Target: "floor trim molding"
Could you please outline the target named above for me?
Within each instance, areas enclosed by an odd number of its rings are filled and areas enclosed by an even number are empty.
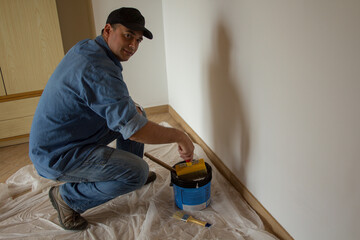
[[[277,236],[278,238],[286,240],[294,240],[291,236],[265,208],[240,181],[224,164],[221,160],[210,148],[197,134],[182,118],[171,106],[168,105],[169,113],[174,119],[189,135],[192,141],[200,145],[203,149],[211,161],[223,176],[235,187],[237,191],[241,193],[244,198],[248,203],[258,214],[262,220],[265,226],[266,230]]]
[[[169,105],[158,105],[160,106],[148,107],[144,108],[145,112],[149,115],[150,114],[154,114],[169,113]]]

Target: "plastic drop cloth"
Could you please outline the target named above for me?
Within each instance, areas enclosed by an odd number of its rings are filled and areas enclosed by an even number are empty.
[[[57,213],[50,203],[48,196],[48,191],[50,187],[59,183],[42,178],[38,175],[32,165],[25,166],[8,179],[5,184],[0,183],[0,239],[150,239],[219,239],[223,240],[238,239],[277,239],[265,230],[259,217],[248,205],[237,191],[231,185],[213,166],[202,149],[195,144],[195,155],[203,159],[213,167],[213,178],[211,182],[211,205],[202,211],[186,212],[196,218],[213,224],[209,229],[193,223],[188,223],[172,218],[172,214],[179,210],[175,205],[172,187],[170,185],[171,180],[169,171],[145,158],[151,169],[157,173],[156,181],[133,192],[116,198],[102,205],[89,210],[82,214],[89,222],[89,227],[83,231],[66,231],[61,228],[58,221]],[[162,160],[166,161],[169,165],[173,165],[181,160],[177,152],[177,144],[166,144],[162,145],[145,145],[145,151]]]

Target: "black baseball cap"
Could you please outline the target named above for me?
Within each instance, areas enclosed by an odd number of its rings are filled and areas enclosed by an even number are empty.
[[[147,29],[145,27],[145,19],[142,15],[139,10],[134,8],[122,7],[111,12],[108,17],[106,23],[113,24],[121,24],[126,27],[132,30],[139,31],[143,31],[143,35],[148,39],[152,39],[153,37],[152,33]]]

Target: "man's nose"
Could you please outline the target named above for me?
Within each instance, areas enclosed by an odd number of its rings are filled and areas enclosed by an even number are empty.
[[[134,39],[130,42],[129,47],[134,50],[135,50],[137,45],[137,41],[138,40]]]

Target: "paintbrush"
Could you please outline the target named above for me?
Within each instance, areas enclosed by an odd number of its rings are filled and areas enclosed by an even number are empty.
[[[176,173],[178,177],[184,180],[191,181],[192,181],[204,178],[207,176],[207,171],[205,163],[203,159],[195,160],[190,161],[190,165],[188,162],[179,163],[175,165],[175,168],[172,167],[160,160],[146,152],[145,151],[144,155],[153,161],[167,169]]]
[[[181,179],[188,180],[197,180],[205,178],[207,175],[207,169],[205,164],[204,159],[194,160],[196,159],[189,161],[181,162],[175,165],[175,169],[177,174]]]
[[[173,214],[173,216],[174,218],[185,222],[190,222],[198,224],[205,227],[210,227],[211,225],[211,224],[204,221],[203,221],[196,219],[189,215],[181,212],[179,211],[178,211]]]
[[[145,156],[156,163],[171,171],[176,172],[175,168],[174,168],[170,166],[164,162],[149,154],[150,153],[145,152],[144,155]]]

